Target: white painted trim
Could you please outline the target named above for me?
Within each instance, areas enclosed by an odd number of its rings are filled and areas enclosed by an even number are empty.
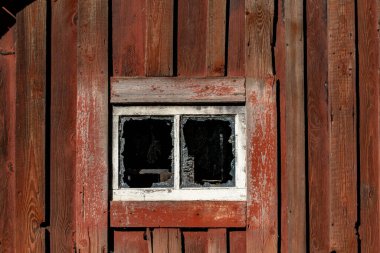
[[[113,201],[203,201],[207,200],[212,201],[246,201],[247,192],[246,188],[242,189],[233,187],[229,188],[225,187],[221,188],[212,187],[208,188],[190,188],[174,189],[152,188],[136,189],[130,188],[132,189],[125,188],[117,190],[113,190]]]
[[[246,186],[246,135],[245,106],[122,106],[114,106],[113,111],[112,156],[113,180],[112,184],[113,188],[113,200],[116,201],[179,201],[213,200],[228,201],[245,201],[247,193]],[[180,115],[235,115],[235,187],[211,187],[189,188],[180,188]],[[119,116],[151,116],[174,116],[174,188],[119,188]]]

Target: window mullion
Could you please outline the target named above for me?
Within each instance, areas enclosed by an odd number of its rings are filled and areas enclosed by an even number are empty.
[[[174,189],[179,189],[180,187],[180,115],[175,115],[174,118]]]

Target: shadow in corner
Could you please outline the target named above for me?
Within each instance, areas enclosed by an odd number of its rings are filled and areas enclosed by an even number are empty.
[[[28,5],[34,1],[35,0],[0,0],[0,39],[16,22],[16,14],[23,9]]]

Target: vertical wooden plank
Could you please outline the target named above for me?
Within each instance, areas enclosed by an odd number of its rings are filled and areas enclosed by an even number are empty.
[[[115,231],[114,234],[114,252],[117,253],[149,253],[149,242],[144,237],[144,232],[140,231]]]
[[[103,252],[107,251],[108,184],[108,125],[108,61],[107,49],[108,33],[108,2],[101,0],[80,0],[78,4],[78,62],[77,71],[78,75],[77,96],[76,135],[76,193],[75,197],[76,219],[75,235],[76,241],[76,250],[83,252]]]
[[[207,253],[227,253],[227,234],[226,229],[220,228],[222,229],[209,229],[208,233],[207,234]]]
[[[280,170],[279,177],[280,175],[281,196],[280,194],[281,202],[281,216],[280,225],[281,231],[280,237],[281,251],[285,251],[288,247],[289,239],[287,231],[288,209],[288,179],[287,164],[286,129],[286,82],[287,84],[286,75],[286,53],[285,30],[285,0],[278,0],[277,5],[277,18],[275,52],[275,67],[279,97],[280,107],[279,105],[280,125],[279,133],[280,145]]]
[[[15,252],[15,239],[16,219],[15,215],[16,211],[15,160],[15,141],[16,89],[16,65],[14,32],[15,28],[11,28],[0,40],[0,71],[0,94],[2,94],[2,98],[0,101],[0,178],[1,178],[0,193],[0,252]]]
[[[156,253],[173,253],[178,252],[178,253],[182,252],[181,247],[181,234],[179,229],[157,228],[156,227],[153,231],[153,251]]]
[[[16,226],[16,252],[45,252],[45,229],[40,226],[45,220],[45,129],[46,79],[46,1],[42,0],[38,0],[30,4],[17,14],[16,33],[17,31],[16,56],[17,67],[16,74],[17,78],[16,109],[16,169],[16,189],[17,193],[16,214],[17,219]]]
[[[148,0],[146,3],[147,18],[146,51],[146,72],[147,76],[173,76],[173,24],[174,4],[173,0],[161,0],[163,1]]]
[[[178,76],[187,77],[187,76],[198,77],[205,77],[207,72],[206,61],[207,28],[208,18],[208,0],[178,0],[178,49],[177,62]]]
[[[307,42],[307,83],[308,137],[309,192],[309,220],[310,232],[309,236],[310,244],[310,252],[329,252],[330,222],[329,208],[330,210],[329,181],[330,176],[329,167],[329,132],[330,134],[329,123],[328,92],[328,79],[327,34],[327,0],[307,0],[306,6]]]
[[[184,245],[185,251],[187,253],[206,253],[207,251],[207,232],[204,231],[200,232],[191,232],[185,231],[187,232],[183,232]]]
[[[145,71],[146,67],[145,63],[146,41],[146,1],[140,0],[112,0],[112,32],[113,76],[145,76]]]
[[[226,0],[208,0],[208,15],[207,38],[206,58],[207,64],[207,76],[224,76],[225,72],[225,58],[226,26]]]
[[[50,113],[51,113],[50,157],[51,167],[51,181],[50,185],[51,193],[51,222],[50,226],[51,238],[50,248],[51,252],[68,252],[73,250],[75,243],[73,235],[75,234],[75,207],[73,199],[75,195],[75,186],[76,124],[77,78],[77,0],[64,0],[51,2],[52,11],[51,20],[51,105]]]
[[[259,0],[260,1],[246,0],[245,12],[246,14],[246,87],[247,99],[246,103],[247,113],[247,162],[248,184],[247,188],[248,192],[247,201],[247,252],[277,252],[278,223],[277,218],[277,154],[276,89],[272,66],[272,61],[271,42],[273,25],[274,9],[273,1]]]
[[[380,176],[379,172],[380,164],[379,148],[380,135],[380,110],[379,105],[380,91],[379,87],[380,81],[380,23],[380,1],[376,0],[361,0],[357,2],[358,11],[358,45],[359,67],[358,72],[359,76],[360,114],[360,130],[359,134],[360,140],[360,223],[360,228],[361,248],[362,252],[380,252],[380,205],[379,201],[380,187]]]
[[[227,76],[244,76],[245,72],[245,17],[245,0],[230,0],[229,18],[228,39],[228,49],[227,72]]]
[[[282,164],[286,164],[284,170],[281,170],[282,186],[281,196],[284,197],[281,202],[282,204],[282,235],[286,241],[282,240],[281,248],[282,252],[306,252],[306,187],[305,174],[306,170],[305,165],[305,133],[304,88],[304,45],[303,22],[303,0],[286,0],[280,4],[284,4],[284,14],[285,36],[285,69],[285,84],[280,88],[285,89],[285,103],[286,109],[282,112],[285,118],[284,132],[282,132],[282,137],[286,139],[284,147],[285,156]]]
[[[229,246],[230,244],[229,251],[231,253],[239,253],[246,252],[246,232],[244,231],[233,231],[229,232]]]
[[[327,12],[328,18],[328,55],[329,59],[328,70],[328,77],[330,120],[329,124],[330,132],[330,198],[330,251],[343,252],[357,252],[357,241],[355,227],[357,219],[357,187],[356,152],[356,111],[355,88],[355,25],[354,0],[346,1],[337,1],[329,0]]]

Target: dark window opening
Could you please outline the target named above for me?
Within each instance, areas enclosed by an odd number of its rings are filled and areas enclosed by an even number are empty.
[[[182,128],[181,147],[182,151],[181,158],[181,187],[196,187],[203,186],[207,187],[214,186],[234,186],[234,174],[235,170],[234,165],[234,125],[234,118],[226,116],[214,117],[183,117],[182,122]]]
[[[138,188],[161,187],[172,187],[174,178],[173,173],[173,119],[168,117],[156,117],[143,116],[139,117],[120,117],[120,129],[121,133],[120,144],[120,187]]]

